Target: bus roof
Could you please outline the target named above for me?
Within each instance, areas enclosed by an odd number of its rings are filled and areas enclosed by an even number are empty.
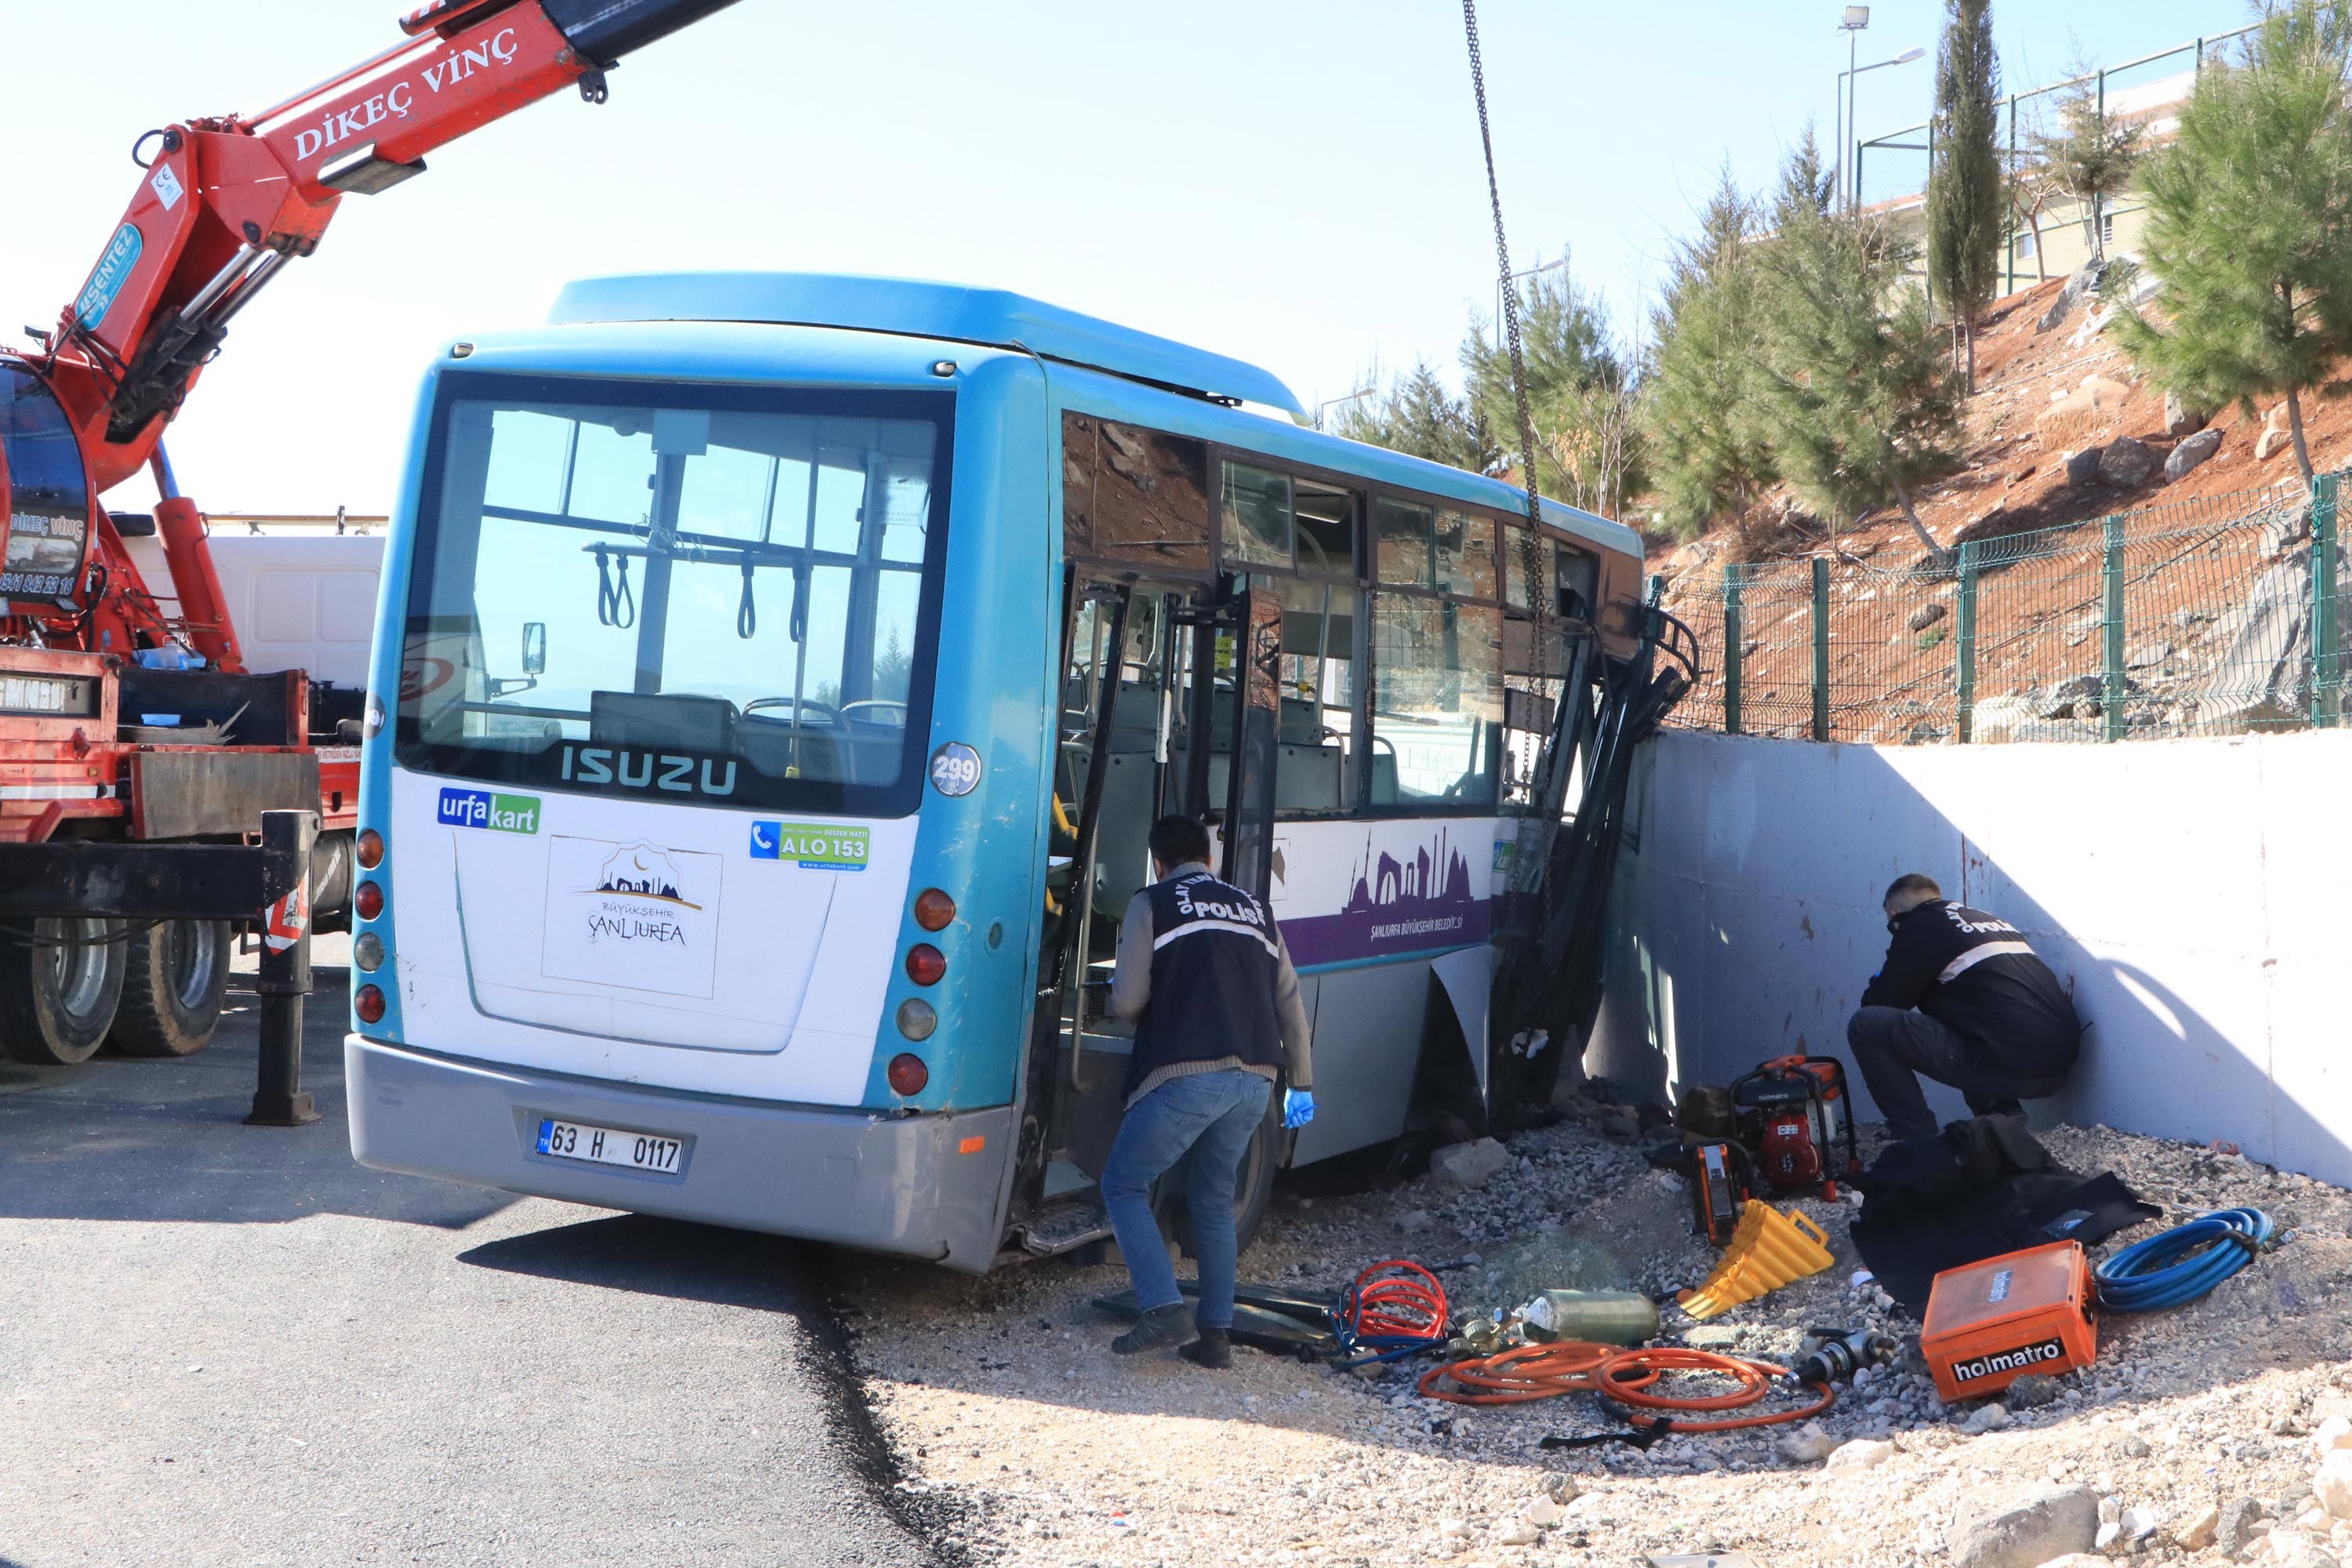
[[[1130,383],[1283,409],[1304,417],[1300,400],[1270,371],[1005,290],[913,279],[833,274],[719,271],[627,275],[575,280],[564,286],[550,315],[551,327],[619,323],[756,323],[894,334],[1030,353]],[[1526,491],[1496,479],[1317,431],[1293,422],[1234,408],[1217,416],[1255,421],[1271,453],[1462,501],[1526,515]],[[1622,523],[1545,497],[1542,516],[1549,531],[1642,559],[1640,535]]]
[[[1256,366],[1006,290],[913,279],[848,275],[736,271],[632,275],[578,280],[564,287],[550,316],[551,325],[647,321],[751,321],[884,331],[1029,351],[1044,357],[1213,396],[1262,403],[1303,416],[1306,406],[1278,377]]]

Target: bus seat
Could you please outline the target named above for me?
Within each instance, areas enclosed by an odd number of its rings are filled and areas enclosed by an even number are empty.
[[[770,721],[755,716],[737,731],[735,750],[751,768],[771,778],[784,778],[795,757],[792,728],[789,723]],[[802,775],[809,778],[838,782],[858,782],[857,778],[844,773],[845,748],[830,730],[803,724],[800,736],[797,756]]]
[[[1323,728],[1318,704],[1312,700],[1285,696],[1281,699],[1278,723],[1278,741],[1285,745],[1315,746],[1321,742]]]
[[[1156,751],[1162,689],[1157,682],[1127,681],[1120,687],[1110,746],[1114,753],[1151,752]]]
[[[1345,808],[1341,795],[1344,753],[1337,742],[1321,745],[1284,744],[1280,748],[1276,777],[1276,806],[1277,811],[1329,812]]]
[[[644,694],[600,689],[590,692],[590,742],[594,744],[642,748],[678,747],[703,752],[724,754],[735,752],[734,734],[737,713],[733,704],[722,698],[679,693]]]
[[[1108,759],[1097,826],[1097,876],[1095,906],[1097,920],[1119,921],[1134,894],[1149,882],[1150,873],[1148,837],[1153,816],[1156,765],[1150,752],[1115,753]]]
[[[1398,773],[1396,757],[1392,752],[1376,749],[1371,753],[1370,804],[1377,805],[1392,805],[1398,804]]]

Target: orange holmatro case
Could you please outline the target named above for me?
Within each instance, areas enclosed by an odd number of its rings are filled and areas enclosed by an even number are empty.
[[[2096,1358],[2090,1266],[2079,1243],[2063,1241],[2019,1251],[1939,1273],[1934,1279],[1920,1347],[1942,1399],[1949,1402],[1990,1394],[2027,1374],[2053,1374],[2089,1364]]]

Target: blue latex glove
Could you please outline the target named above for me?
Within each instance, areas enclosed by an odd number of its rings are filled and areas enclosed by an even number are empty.
[[[1286,1129],[1295,1130],[1313,1121],[1316,1110],[1311,1090],[1285,1089],[1283,1104],[1283,1124]]]

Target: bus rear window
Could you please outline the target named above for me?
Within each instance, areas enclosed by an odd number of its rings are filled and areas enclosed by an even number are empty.
[[[446,377],[415,533],[396,750],[404,765],[473,778],[680,801],[873,815],[910,811],[919,798],[943,548],[950,399],[946,395],[801,392],[485,376]]]

